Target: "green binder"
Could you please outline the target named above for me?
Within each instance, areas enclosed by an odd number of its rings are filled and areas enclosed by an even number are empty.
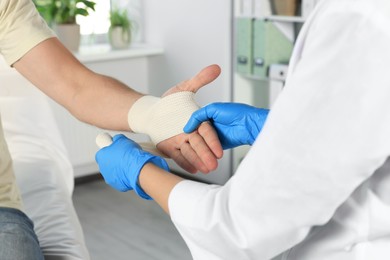
[[[236,21],[236,62],[236,71],[239,73],[248,75],[252,74],[253,61],[252,57],[253,57],[252,49],[253,50],[253,18],[237,18]]]
[[[253,75],[260,77],[267,77],[268,75],[269,66],[276,63],[279,64],[288,64],[293,48],[293,44],[272,22],[267,20],[262,19],[260,20],[255,20],[253,26],[254,35],[253,36]]]

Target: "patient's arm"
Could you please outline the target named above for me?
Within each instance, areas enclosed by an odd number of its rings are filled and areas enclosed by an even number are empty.
[[[112,78],[95,73],[84,66],[55,38],[51,38],[42,42],[29,51],[18,61],[13,65],[19,72],[45,93],[67,109],[78,119],[87,123],[106,129],[125,131],[130,130],[127,119],[128,112],[131,107],[143,94],[137,92],[120,82]],[[206,172],[213,170],[217,167],[217,160],[222,154],[222,150],[215,132],[209,125],[203,125],[199,132],[190,135],[182,134],[178,135],[160,143],[159,148],[166,154],[174,159],[185,169],[191,172],[199,171]],[[186,90],[195,92],[200,88],[212,81],[219,75],[219,67],[211,66],[195,78],[181,83],[170,89],[168,94]]]
[[[64,107],[80,120],[85,122],[105,129],[122,130],[130,130],[127,121],[127,113],[132,104],[142,95],[124,85],[114,79],[94,73],[83,65],[61,44],[57,38],[51,38],[37,45],[13,65],[17,70],[36,86],[46,94]]]

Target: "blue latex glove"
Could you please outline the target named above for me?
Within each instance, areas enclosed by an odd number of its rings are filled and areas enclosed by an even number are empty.
[[[213,124],[216,130],[222,145],[223,149],[228,149],[243,145],[252,145],[262,128],[270,111],[266,109],[261,109],[244,104],[236,103],[212,103],[194,112],[184,128],[184,132],[190,133],[197,129],[200,124],[205,121],[211,121]]]
[[[96,154],[95,158],[99,166],[100,171],[104,178],[106,183],[117,190],[124,192],[134,189],[134,190],[140,197],[151,200],[151,197],[144,192],[140,186],[139,188],[138,181],[139,175],[141,170],[146,163],[150,162],[163,169],[169,172],[169,167],[165,160],[159,157],[142,150],[138,144],[121,134],[113,137],[113,143],[109,146],[100,149]]]

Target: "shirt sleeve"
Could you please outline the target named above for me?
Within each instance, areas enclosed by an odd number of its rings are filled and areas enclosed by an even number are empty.
[[[169,207],[172,220],[189,247],[194,259],[270,259],[299,243],[306,237],[312,227],[326,224],[340,205],[349,198],[356,188],[372,176],[373,172],[385,162],[390,153],[389,133],[390,129],[390,81],[387,70],[389,61],[390,31],[389,10],[381,10],[370,5],[359,6],[355,0],[352,8],[339,8],[337,0],[333,11],[325,8],[312,23],[304,41],[300,59],[290,74],[286,87],[272,109],[262,132],[232,178],[223,186],[211,186],[190,181],[181,182],[172,191],[169,198]]]
[[[0,0],[0,53],[4,56],[6,61],[9,65],[13,64],[34,47],[41,42],[47,39],[55,36],[55,35],[38,13],[32,1],[30,0]]]

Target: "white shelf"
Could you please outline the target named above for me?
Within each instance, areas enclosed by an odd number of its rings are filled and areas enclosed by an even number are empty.
[[[244,74],[235,72],[239,75],[239,76],[245,79],[251,80],[262,81],[268,81],[270,80],[269,77],[262,77],[250,74]]]
[[[306,19],[306,18],[298,16],[281,16],[277,15],[263,16],[252,16],[244,15],[240,15],[236,17],[239,18],[247,18],[260,19],[264,19],[277,22],[296,23],[304,23]]]
[[[130,48],[121,50],[113,50],[109,44],[100,44],[102,45],[85,46],[81,46],[80,49],[75,55],[81,62],[86,63],[114,60],[123,59],[144,57],[158,55],[162,55],[164,52],[163,48],[145,45],[132,45]]]
[[[263,17],[263,19],[267,19],[272,21],[283,22],[303,23],[305,22],[305,18],[304,17],[294,16],[285,16],[271,15],[273,16],[269,16]]]

